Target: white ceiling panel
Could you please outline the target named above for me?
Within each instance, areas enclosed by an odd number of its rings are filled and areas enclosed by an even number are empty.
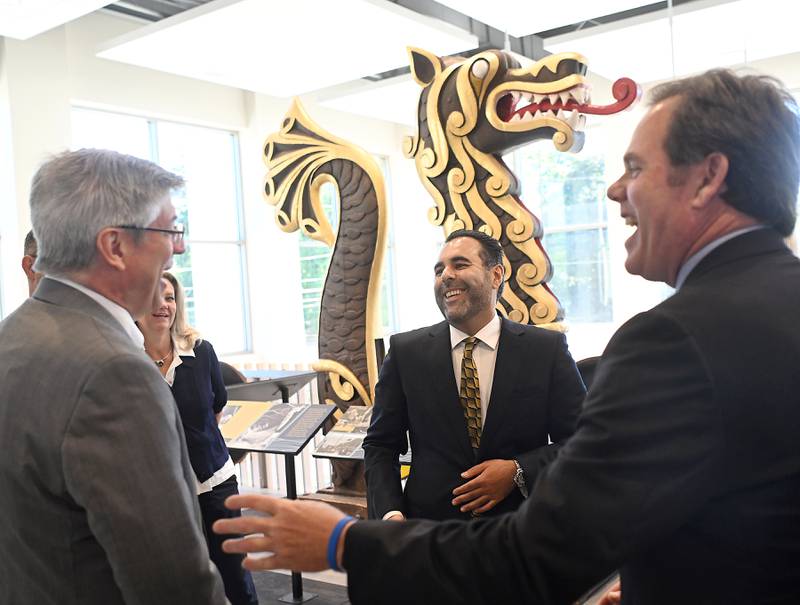
[[[406,125],[417,125],[416,110],[421,87],[408,75],[381,82],[372,84],[364,90],[320,101],[319,104],[338,110]]]
[[[89,13],[108,4],[108,0],[0,0],[0,36],[24,40]]]
[[[769,57],[800,51],[800,37],[793,33],[800,18],[800,3],[788,3],[783,0],[740,0],[711,6],[699,4],[707,7],[689,11],[694,5],[682,5],[676,8],[671,20],[667,11],[607,26],[600,26],[586,31],[584,35],[578,32],[545,40],[545,49],[551,52],[572,51],[582,53],[588,58],[590,70],[611,79],[626,75],[642,83],[680,76],[716,67],[737,65]]]
[[[97,56],[158,70],[285,98],[407,65],[406,46],[417,46],[439,54],[449,54],[476,47],[478,38],[464,31],[383,0],[294,0],[290,2],[267,2],[263,0],[218,0],[135,31],[104,46]]]
[[[509,34],[518,37],[577,23],[627,10],[652,3],[652,0],[573,0],[569,2],[546,2],[542,0],[528,0],[524,2],[517,0],[493,0],[489,3],[485,0],[436,0],[457,11],[470,16]]]

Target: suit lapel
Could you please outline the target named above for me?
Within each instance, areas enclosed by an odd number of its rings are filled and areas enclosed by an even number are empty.
[[[426,373],[430,372],[429,377],[441,377],[435,380],[434,397],[430,403],[433,411],[443,416],[444,424],[450,432],[451,437],[468,460],[472,460],[474,456],[470,442],[463,410],[458,395],[458,386],[456,382],[453,367],[449,325],[444,321],[428,330],[430,342],[425,355],[425,366],[421,370]]]
[[[507,422],[514,422],[513,413],[510,402],[510,395],[517,378],[522,362],[522,356],[524,340],[522,336],[525,332],[519,324],[503,318],[499,340],[489,405],[483,426],[480,451],[492,447],[492,439],[496,436],[497,428]]]

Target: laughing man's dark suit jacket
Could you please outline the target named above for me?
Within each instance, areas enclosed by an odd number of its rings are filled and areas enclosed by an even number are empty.
[[[574,362],[569,354],[563,334],[520,324],[503,319],[499,340],[491,395],[477,459],[471,447],[453,370],[449,325],[445,322],[411,332],[394,335],[380,374],[371,425],[364,444],[370,518],[380,518],[390,510],[401,510],[408,518],[449,519],[470,517],[451,504],[453,488],[465,482],[459,474],[479,462],[495,458],[517,459],[524,471],[527,484],[532,485],[540,469],[555,456],[557,445],[573,433],[585,392]],[[409,434],[413,461],[404,494],[399,479],[398,454],[406,452],[406,430]],[[524,499],[516,488],[488,514],[498,514],[516,509]],[[555,445],[548,446],[548,435]]]
[[[630,605],[800,604],[800,261],[787,249],[778,234],[764,228],[727,241],[701,261],[675,296],[627,322],[612,338],[600,362],[574,436],[562,447],[556,460],[542,472],[534,492],[515,514],[463,524],[457,522],[357,523],[347,532],[344,559],[353,605],[392,603],[569,603],[603,576],[622,565],[623,604]]]

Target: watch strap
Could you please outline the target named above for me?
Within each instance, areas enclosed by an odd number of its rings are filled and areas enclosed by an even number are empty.
[[[527,486],[525,481],[524,472],[521,466],[518,461],[515,459],[511,461],[515,464],[516,470],[513,479],[514,484],[518,488],[522,495],[526,498],[528,497],[528,491]]]

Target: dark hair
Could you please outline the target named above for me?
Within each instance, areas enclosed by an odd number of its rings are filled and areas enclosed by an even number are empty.
[[[504,255],[502,247],[499,241],[483,232],[475,230],[457,230],[450,233],[444,242],[447,243],[457,238],[468,237],[477,240],[481,247],[480,254],[481,259],[488,270],[498,265],[504,268]],[[502,279],[500,284],[497,295],[498,301],[503,292],[505,279]]]
[[[673,165],[681,167],[699,162],[713,152],[720,152],[728,158],[729,166],[726,182],[727,189],[721,196],[730,206],[774,228],[786,237],[793,232],[796,219],[796,204],[800,174],[800,131],[797,102],[777,79],[759,75],[738,75],[729,69],[714,69],[699,75],[661,84],[651,91],[649,101],[652,105],[673,97],[681,98],[674,112],[665,143],[665,150]]]
[[[28,256],[35,257],[37,256],[38,248],[37,242],[35,238],[32,229],[26,235],[24,243],[24,249],[23,254]]]

